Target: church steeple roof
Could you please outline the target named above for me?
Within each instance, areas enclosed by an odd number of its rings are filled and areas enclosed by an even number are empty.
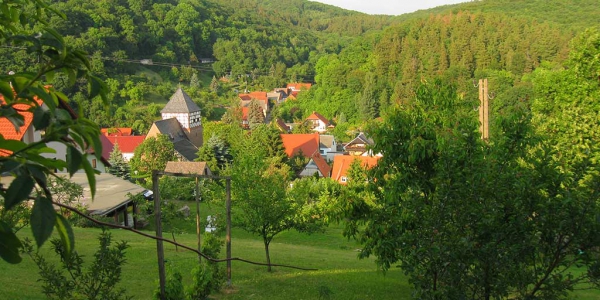
[[[161,113],[190,113],[200,111],[200,109],[186,93],[179,87],[176,91],[171,97],[169,101],[166,105],[161,111]]]

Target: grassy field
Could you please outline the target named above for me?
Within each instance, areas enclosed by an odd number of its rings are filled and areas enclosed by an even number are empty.
[[[270,273],[263,267],[233,261],[232,266],[232,286],[213,296],[213,299],[411,299],[411,287],[399,268],[393,268],[385,274],[377,270],[373,259],[357,260],[358,244],[341,236],[341,226],[332,226],[322,233],[309,235],[292,232],[286,232],[275,238],[270,249],[272,262],[318,269],[318,271],[302,271],[277,267]],[[155,242],[124,230],[112,230],[113,241],[126,240],[131,247],[127,251],[127,262],[123,267],[123,277],[120,286],[126,289],[127,294],[137,299],[151,299],[153,291],[157,286],[158,277]],[[0,260],[0,299],[44,299],[38,279],[37,268],[29,258],[25,257],[21,264],[12,266]],[[261,240],[235,228],[232,233],[232,256],[260,262],[264,261],[264,249]],[[190,272],[197,260],[197,255],[181,249],[177,252],[174,246],[165,243],[167,267],[178,270],[184,275],[184,284],[191,283]],[[89,260],[98,245],[97,239],[100,229],[75,228],[76,249]],[[186,233],[175,235],[177,241],[193,247],[196,243],[195,234]],[[573,299],[599,299],[597,291],[586,291],[571,295]],[[48,243],[40,250],[50,261],[57,261]],[[179,227],[187,226],[186,231],[195,226],[195,221],[191,219],[180,223]],[[26,228],[20,232],[20,236],[28,236],[30,231]],[[319,297],[329,292],[330,298]],[[202,211],[212,211],[208,208]]]

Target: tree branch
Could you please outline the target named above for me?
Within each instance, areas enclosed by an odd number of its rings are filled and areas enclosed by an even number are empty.
[[[103,222],[90,217],[84,213],[70,206],[59,203],[53,201],[53,204],[60,207],[71,211],[83,217],[88,220],[93,222],[99,225],[106,226],[112,228],[117,228],[127,230],[151,239],[158,240],[172,244],[188,250],[193,252],[212,262],[218,263],[222,262],[233,261],[239,261],[251,264],[263,266],[269,266],[269,264],[256,262],[236,257],[228,259],[215,259],[210,257],[195,249],[173,241],[163,238],[155,236],[139,231],[135,229],[119,225]],[[277,267],[281,267],[309,271],[315,271],[319,269],[297,267],[295,266],[275,264],[270,264],[270,266]]]

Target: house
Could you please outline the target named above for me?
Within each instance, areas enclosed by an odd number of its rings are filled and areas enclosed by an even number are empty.
[[[319,133],[314,133],[312,134],[280,134],[285,150],[289,158],[301,153],[304,157],[311,158],[314,153],[319,151]]]
[[[348,172],[352,163],[356,160],[358,160],[363,168],[371,168],[375,166],[380,158],[381,157],[363,156],[339,155],[334,157],[334,161],[332,169],[331,178],[337,181],[342,184],[347,184],[348,180]]]
[[[17,104],[12,107],[18,111],[23,117],[23,123],[17,130],[10,120],[6,118],[0,118],[0,134],[4,139],[21,141],[28,144],[37,142],[42,140],[43,132],[36,130],[33,124],[33,113],[28,111],[32,106],[28,104]],[[40,154],[44,157],[58,159],[66,161],[67,153],[67,148],[65,144],[58,142],[49,142],[46,146],[56,151],[55,153],[46,153]],[[101,172],[106,172],[105,167],[108,166],[108,161],[101,159],[99,162],[96,157],[88,155],[87,158],[91,165],[97,170]],[[77,118],[76,114],[67,103],[59,99],[58,108],[65,110],[73,120]],[[47,107],[41,99],[35,98],[36,103],[44,109]],[[11,152],[0,150],[0,156],[9,156]],[[4,98],[0,94],[0,104],[6,104]],[[62,172],[67,170],[56,170]]]
[[[96,180],[96,190],[95,197],[92,199],[88,180],[85,173],[75,173],[69,180],[74,183],[79,184],[83,189],[83,198],[79,200],[79,204],[84,205],[90,215],[109,217],[113,217],[115,223],[130,227],[136,228],[136,223],[135,215],[128,212],[128,208],[132,206],[132,211],[138,211],[134,199],[134,195],[142,194],[146,189],[131,182],[107,173],[98,174],[95,176]]]
[[[342,155],[343,153],[339,151],[338,150],[338,145],[333,135],[322,135],[324,134],[320,135],[319,150],[320,154],[327,160],[329,161],[333,160],[333,157],[338,155]]]
[[[133,157],[135,149],[145,140],[146,136],[142,135],[143,136],[107,136],[106,139],[110,142],[111,152],[115,145],[119,145],[118,146],[122,154],[123,159],[127,162]]]
[[[368,149],[370,147],[374,145],[374,141],[370,138],[368,138],[365,134],[361,132],[351,141],[347,143],[344,147],[344,151],[348,154],[354,156],[372,156],[372,151]]]
[[[291,129],[281,118],[277,118],[274,122],[275,125],[278,130],[283,133],[287,133],[291,132]]]
[[[314,111],[313,111],[311,115],[305,119],[305,123],[306,121],[310,126],[312,130],[319,132],[325,132],[329,128],[331,124],[329,120],[322,115]]]
[[[311,88],[312,84],[310,83],[288,83],[287,85],[287,89],[291,90],[292,92],[297,91],[308,90]]]
[[[146,137],[147,138],[155,137],[160,134],[167,135],[174,146],[176,154],[180,160],[192,161],[196,159],[198,148],[202,146],[203,138],[203,129],[201,121],[200,109],[182,89],[178,88],[169,101],[161,111],[162,119],[153,123]]]
[[[331,167],[327,163],[320,153],[314,152],[305,168],[299,173],[298,177],[305,177],[314,176],[315,172],[320,177],[330,177]]]
[[[147,134],[146,139],[157,136],[160,134],[167,135],[174,146],[175,153],[178,159],[185,161],[194,161],[197,157],[198,148],[188,139],[181,125],[176,118],[172,118],[165,120],[155,121]]]
[[[120,128],[114,127],[116,128],[101,128],[101,133],[106,136],[131,136],[132,134],[132,128]]]
[[[263,114],[266,116],[268,112],[269,108],[269,101],[268,97],[267,92],[263,92],[257,91],[259,92],[254,92],[242,94],[239,94],[240,104],[241,107],[249,107],[250,104],[252,100],[254,100],[258,101],[261,106],[263,110]]]

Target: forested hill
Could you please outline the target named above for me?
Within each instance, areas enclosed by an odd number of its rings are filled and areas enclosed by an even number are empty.
[[[69,45],[87,51],[90,55],[93,71],[108,82],[113,107],[109,117],[95,117],[101,109],[101,104],[85,105],[84,113],[103,126],[133,126],[141,132],[148,128],[178,82],[194,89],[189,91],[210,118],[218,118],[213,109],[235,97],[235,89],[269,90],[291,81],[306,81],[316,83],[315,88],[301,97],[297,103],[282,107],[277,113],[290,121],[316,109],[328,118],[345,120],[354,125],[378,116],[389,106],[409,96],[419,82],[435,77],[442,77],[457,84],[463,93],[474,92],[468,87],[474,78],[495,75],[508,87],[520,87],[521,77],[547,62],[559,65],[567,58],[569,41],[583,28],[600,25],[600,7],[595,0],[511,0],[477,1],[441,7],[400,16],[373,16],[305,0],[53,0],[53,7],[65,14],[66,20],[56,17],[49,21],[65,38]],[[28,56],[17,47],[0,48],[0,67],[5,70],[21,71],[35,66],[36,57]],[[64,77],[58,74],[51,83],[73,99],[82,101],[87,85],[79,82],[74,86],[66,87]],[[220,88],[210,82],[213,77],[227,76],[229,85]],[[142,65],[140,60],[150,60],[154,65]],[[208,64],[201,62],[207,58],[216,62]]]
[[[403,15],[397,18],[403,20],[424,18],[432,14],[437,15],[454,14],[460,11],[475,13],[487,13],[500,14],[512,17],[526,18],[540,22],[549,22],[558,24],[565,28],[576,30],[581,30],[588,27],[600,25],[600,3],[595,0],[561,0],[557,1],[539,0],[475,0],[467,2],[453,5],[447,5]]]

